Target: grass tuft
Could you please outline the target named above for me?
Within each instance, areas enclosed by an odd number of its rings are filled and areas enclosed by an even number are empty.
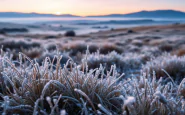
[[[185,56],[180,57],[174,56],[176,55],[172,56],[169,54],[165,54],[161,56],[148,62],[147,64],[143,66],[143,71],[151,73],[154,71],[156,72],[156,76],[157,78],[164,77],[168,77],[168,75],[162,70],[165,70],[175,81],[179,82],[184,78],[185,74]]]

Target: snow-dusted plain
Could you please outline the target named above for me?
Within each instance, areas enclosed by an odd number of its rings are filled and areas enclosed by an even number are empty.
[[[0,112],[4,115],[18,114],[22,115],[26,114],[41,115],[185,115],[185,29],[185,25],[177,24],[161,26],[138,27],[127,29],[116,29],[83,35],[71,36],[45,34],[4,34],[0,35],[0,44],[2,47],[0,53]]]

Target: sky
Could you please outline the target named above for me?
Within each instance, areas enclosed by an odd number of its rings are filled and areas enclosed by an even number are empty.
[[[94,15],[116,14],[124,14],[132,12],[135,12],[143,10],[148,10],[167,9],[171,9],[175,10],[184,11],[185,13],[185,0],[0,0],[0,12],[23,12],[27,13],[34,12],[38,13],[65,14],[70,14],[83,16]]]

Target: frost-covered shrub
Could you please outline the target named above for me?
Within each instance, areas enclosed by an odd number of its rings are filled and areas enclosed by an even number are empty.
[[[123,73],[127,74],[130,73],[130,74],[134,72],[139,70],[141,68],[142,64],[144,64],[147,60],[147,56],[134,54],[126,53],[128,54],[121,55],[115,52],[112,52],[106,55],[100,54],[97,52],[98,53],[91,54],[87,56],[87,57],[83,59],[86,60],[87,60],[88,68],[90,69],[94,69],[100,67],[100,65],[103,65],[107,71],[109,71],[111,67],[111,65],[116,65],[116,68],[119,73]]]
[[[174,44],[167,43],[163,42],[165,43],[161,43],[159,46],[159,49],[162,51],[170,52],[171,51],[175,48]]]
[[[141,47],[143,46],[143,41],[139,40],[134,40],[133,39],[132,44],[136,46]]]
[[[126,80],[123,82],[125,91],[124,90],[125,94],[121,96],[124,101],[123,110],[123,115],[170,115],[168,114],[175,115],[184,115],[185,113],[185,102],[184,97],[180,97],[183,96],[179,93],[183,90],[182,89],[180,85],[173,84],[171,81],[166,84],[162,84],[164,83],[164,79],[156,80],[156,76],[153,73],[153,77],[149,77],[144,74],[143,75],[137,78],[137,77],[130,78]]]
[[[1,46],[3,46],[3,48],[6,52],[7,49],[14,50],[27,49],[27,50],[33,48],[37,47],[38,48],[42,47],[41,46],[41,44],[37,42],[29,42],[22,40],[17,41],[13,40],[5,40],[1,42],[0,45]]]
[[[185,77],[181,82],[178,89],[178,93],[181,95],[185,98]]]
[[[39,65],[41,65],[45,63],[44,61],[47,57],[51,63],[52,61],[52,64],[56,65],[57,63],[57,57],[55,56],[59,55],[57,56],[62,56],[62,59],[60,61],[60,66],[62,66],[63,67],[65,63],[66,65],[66,62],[70,59],[68,54],[66,53],[61,53],[56,51],[50,52],[46,52],[48,51],[44,52],[37,58],[36,59],[36,60]]]
[[[132,77],[120,80],[119,80],[122,76],[119,77],[115,66],[111,66],[109,73],[104,73],[104,70],[102,66],[95,69],[89,70],[87,64],[87,60],[82,60],[82,69],[72,61],[68,60],[63,68],[60,64],[61,56],[57,54],[57,63],[53,64],[50,58],[46,58],[41,66],[37,63],[31,60],[23,54],[19,54],[19,60],[16,61],[19,65],[14,65],[15,61],[12,61],[5,55],[0,56],[0,69],[1,73],[0,80],[0,112],[4,114],[49,114],[53,115],[80,114],[105,114],[114,115],[119,114],[128,115],[167,115],[171,114],[178,115],[185,115],[185,93],[184,95],[185,87],[185,79],[183,79],[179,85],[173,82],[173,80],[166,82],[166,80],[161,78],[158,80],[155,74],[151,74],[154,76],[148,76],[149,74],[144,73],[138,77]],[[130,57],[134,57],[133,54],[126,54]],[[115,54],[119,57],[117,53],[113,52],[111,55]],[[27,61],[27,63],[23,63]]]
[[[72,56],[76,56],[78,53],[82,53],[85,54],[87,49],[87,47],[88,45],[84,43],[73,43],[69,44],[63,45],[61,49],[59,50],[70,52],[68,53]],[[90,53],[95,52],[98,50],[98,46],[97,46],[93,44],[91,45],[89,45],[89,52],[92,52]]]
[[[7,58],[1,57],[2,60],[5,66],[2,71],[2,79],[0,87],[4,89],[0,93],[1,100],[0,107],[0,112],[4,114],[49,114],[53,115],[55,114],[59,115],[61,111],[62,112],[70,114],[92,114],[105,113],[108,111],[117,114],[121,113],[121,109],[123,102],[119,97],[121,95],[123,86],[117,83],[122,76],[118,76],[114,67],[112,67],[112,70],[107,74],[106,79],[100,78],[99,80],[98,76],[103,75],[103,68],[88,71],[86,68],[84,72],[74,63],[69,60],[63,68],[60,64],[61,56],[57,56],[57,63],[53,64],[50,58],[46,58],[43,65],[39,67],[39,64],[34,62],[27,57],[23,54],[20,54],[20,61],[18,62],[20,66],[15,67],[14,63]],[[29,63],[24,63],[23,59],[27,59]],[[109,76],[113,72],[115,76]],[[71,68],[67,68],[68,64]],[[55,65],[55,69],[51,68]],[[86,64],[85,68],[88,66]]]
[[[182,56],[184,56],[185,54],[185,46],[181,46],[181,47],[177,49],[172,52],[173,55]]]
[[[180,57],[174,56],[176,55],[172,56],[170,54],[167,54],[163,55],[152,60],[148,62],[147,63],[147,64],[143,66],[143,71],[148,71],[146,72],[152,73],[154,70],[156,73],[157,78],[163,77],[167,77],[169,76],[165,73],[167,72],[175,81],[181,81],[185,76],[185,56]],[[164,72],[165,69],[166,72]],[[163,68],[164,70],[162,70]]]
[[[41,56],[44,50],[41,48],[31,48],[27,50],[26,49],[22,49],[22,52],[30,58],[32,59],[37,58]]]
[[[57,50],[57,44],[48,44],[46,47],[47,50],[49,51],[53,51]]]
[[[41,48],[41,44],[37,42],[32,42],[28,41],[30,42],[23,40],[5,40],[0,42],[0,46],[3,50],[12,54],[13,54],[13,58],[15,61],[18,57],[18,53],[21,52],[23,52],[27,50],[28,51],[27,54],[28,52],[27,56],[28,55],[33,51],[34,54],[30,56],[34,56],[38,52],[35,52],[36,50],[35,49],[39,49]],[[34,52],[33,50],[35,50]]]
[[[99,51],[101,54],[107,54],[113,51],[114,51],[120,54],[123,53],[123,49],[114,44],[102,44],[101,46],[100,44]]]
[[[96,45],[98,44],[92,44],[80,43],[76,42],[78,43],[65,44],[60,47],[62,48],[59,48],[59,50],[69,52],[70,54],[70,56],[75,56],[79,53],[85,54],[87,49],[87,46],[90,53],[94,53],[98,51],[96,50],[99,50],[100,54],[107,54],[113,51],[114,51],[120,54],[123,53],[123,49],[119,47],[114,44],[102,44]]]

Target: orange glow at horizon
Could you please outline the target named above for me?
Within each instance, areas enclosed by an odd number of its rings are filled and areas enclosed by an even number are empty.
[[[54,14],[58,15],[63,14],[70,14],[82,16],[96,15],[117,14],[122,14],[144,10],[150,10],[167,9],[171,9],[176,10],[185,11],[185,0],[184,1],[180,0],[162,0],[164,1],[158,0],[142,0],[142,3],[141,0],[2,0],[0,3],[1,5],[0,12],[23,12],[28,13],[32,12],[50,14]]]

